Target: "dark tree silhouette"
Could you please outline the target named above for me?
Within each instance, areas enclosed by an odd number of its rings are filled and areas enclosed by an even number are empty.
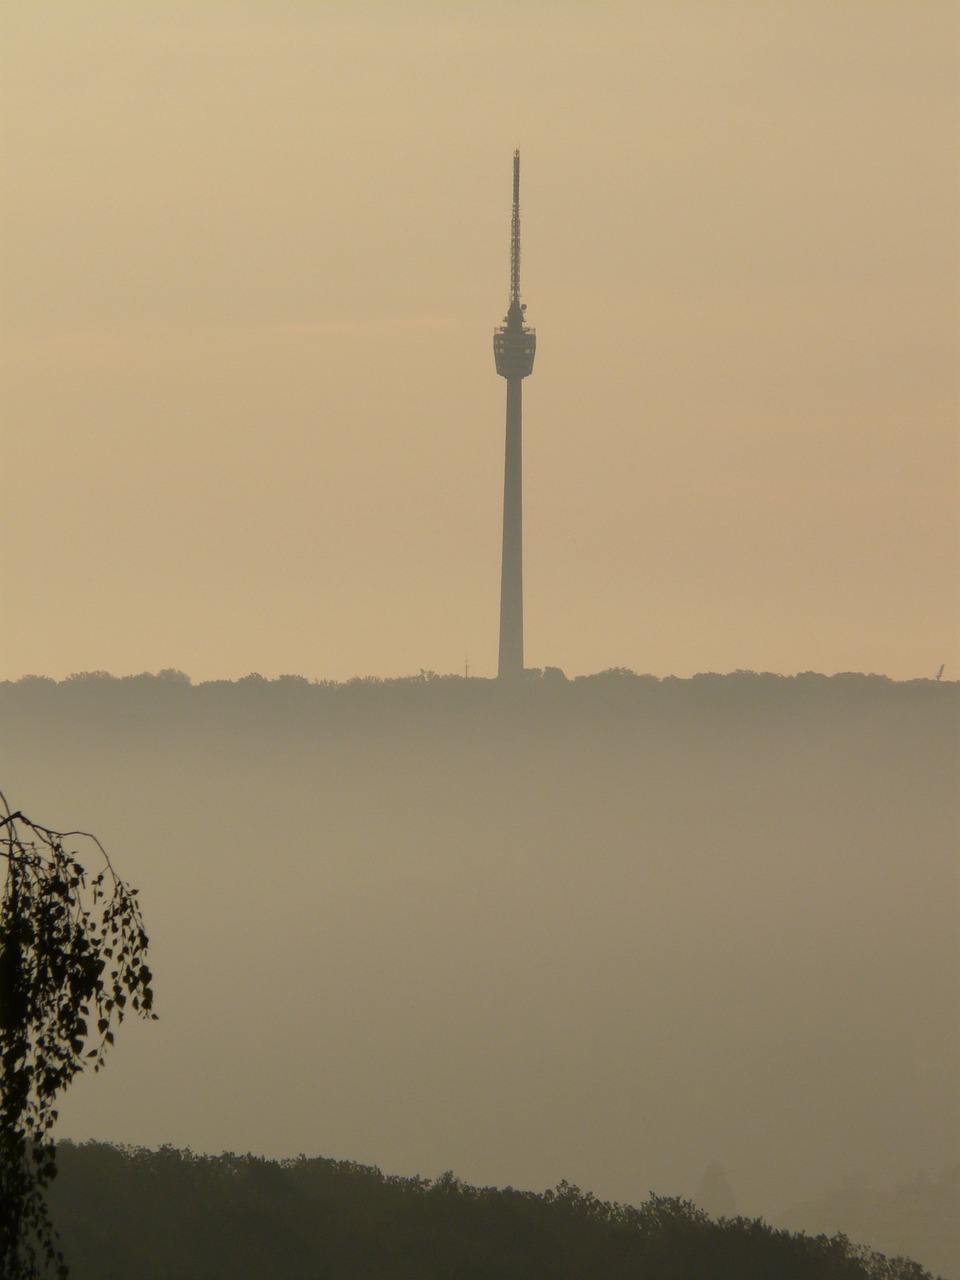
[[[933,1280],[928,1270],[906,1258],[886,1258],[839,1235],[810,1237],[775,1229],[762,1221],[739,1218],[714,1221],[689,1201],[653,1195],[638,1207],[604,1201],[566,1181],[546,1193],[470,1186],[448,1172],[434,1180],[394,1177],[354,1163],[302,1157],[280,1163],[249,1155],[204,1156],[168,1147],[155,1151],[91,1143],[61,1148],[62,1175],[50,1195],[80,1280],[170,1280],[170,1276],[200,1280],[368,1280],[384,1276],[394,1280],[774,1280]]]
[[[98,840],[86,832],[56,832],[12,811],[0,792],[0,856],[8,863],[0,914],[0,1275],[5,1280],[31,1280],[53,1271],[62,1278],[67,1272],[47,1210],[45,1191],[57,1171],[51,1131],[57,1118],[56,1097],[86,1065],[98,1071],[114,1038],[114,1029],[129,1009],[146,1018],[153,1018],[152,976],[145,959],[148,942],[135,890],[118,877]],[[102,858],[102,869],[91,878],[65,841],[90,841]]]

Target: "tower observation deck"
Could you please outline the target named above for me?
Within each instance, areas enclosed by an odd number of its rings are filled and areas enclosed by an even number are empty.
[[[520,302],[520,209],[519,204],[520,158],[517,150],[513,158],[513,198],[511,232],[510,302],[504,322],[495,332],[493,342],[496,370],[507,382],[500,624],[498,679],[520,678],[523,672],[522,505],[522,380],[532,372],[536,349],[536,332],[524,323],[525,305]]]

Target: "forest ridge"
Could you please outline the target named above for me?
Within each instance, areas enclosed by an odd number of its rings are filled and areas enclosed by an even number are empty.
[[[716,1221],[688,1201],[652,1196],[639,1207],[605,1202],[567,1182],[543,1193],[468,1186],[448,1172],[436,1179],[385,1177],[379,1170],[344,1161],[301,1158],[279,1162],[230,1154],[214,1157],[170,1149],[148,1151],[93,1144],[60,1146],[60,1174],[50,1199],[75,1280],[169,1280],[174,1276],[192,1280],[262,1280],[321,1280],[326,1277],[390,1277],[394,1280],[544,1280],[817,1280],[930,1280],[930,1272],[907,1258],[890,1259],[852,1244],[843,1236],[812,1238],[741,1218]]]

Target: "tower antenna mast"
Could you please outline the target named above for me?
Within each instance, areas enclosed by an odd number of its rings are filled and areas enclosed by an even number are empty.
[[[536,332],[524,323],[524,306],[520,302],[520,154],[516,150],[513,159],[513,191],[511,237],[510,302],[504,322],[495,332],[493,345],[497,372],[507,383],[499,655],[498,678],[502,680],[520,678],[523,673],[522,500],[522,380],[532,372],[536,349]]]
[[[511,234],[511,303],[519,304],[520,290],[520,209],[519,202],[520,180],[520,155],[518,150],[514,152],[513,165],[513,196]]]

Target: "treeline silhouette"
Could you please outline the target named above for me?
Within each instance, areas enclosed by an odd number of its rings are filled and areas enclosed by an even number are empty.
[[[844,1235],[811,1237],[774,1229],[759,1219],[713,1220],[688,1201],[653,1196],[638,1208],[602,1201],[566,1182],[545,1193],[467,1186],[449,1172],[434,1180],[385,1176],[376,1168],[320,1158],[274,1162],[247,1155],[201,1156],[167,1147],[154,1151],[89,1143],[78,1146],[63,1143],[59,1153],[60,1175],[50,1199],[74,1280],[298,1280],[380,1280],[639,1280],[922,1280],[931,1274],[909,1259],[889,1259],[851,1243]]]
[[[497,698],[511,705],[531,706],[550,698],[583,703],[606,695],[631,708],[646,702],[722,702],[731,698],[756,705],[772,699],[809,700],[916,696],[922,692],[957,690],[957,682],[930,678],[896,681],[885,675],[845,672],[829,675],[811,671],[791,675],[743,670],[726,673],[704,672],[688,677],[659,677],[616,666],[598,673],[568,678],[559,667],[529,668],[520,683],[422,670],[416,675],[395,678],[357,677],[343,682],[286,674],[270,679],[255,672],[238,679],[194,682],[188,674],[176,669],[117,677],[106,671],[77,672],[59,681],[44,675],[26,675],[16,681],[0,681],[6,694],[18,689],[32,698],[56,692],[74,697],[119,695],[168,700],[189,697],[213,706],[220,698],[260,700],[262,705],[296,703],[328,707],[347,704],[355,708],[371,702],[423,700],[425,686],[432,701],[458,701]]]
[[[55,725],[58,734],[71,725],[87,736],[106,726],[114,736],[143,730],[153,738],[187,727],[205,737],[250,732],[261,741],[278,731],[287,745],[299,733],[311,739],[346,728],[352,738],[371,729],[383,734],[395,730],[425,740],[461,727],[488,737],[517,727],[529,738],[561,728],[635,736],[644,726],[682,729],[694,723],[705,732],[731,728],[752,731],[785,727],[793,731],[824,721],[863,722],[863,716],[919,715],[942,725],[960,709],[960,683],[925,678],[899,682],[882,675],[847,672],[828,676],[811,671],[789,676],[740,670],[726,674],[707,672],[685,678],[639,674],[623,667],[568,679],[559,668],[530,669],[520,683],[421,671],[418,675],[388,679],[365,677],[339,682],[284,675],[269,680],[256,672],[240,679],[193,682],[187,674],[175,669],[118,677],[102,671],[76,673],[59,681],[40,675],[0,683],[0,713],[8,731],[34,736]]]

